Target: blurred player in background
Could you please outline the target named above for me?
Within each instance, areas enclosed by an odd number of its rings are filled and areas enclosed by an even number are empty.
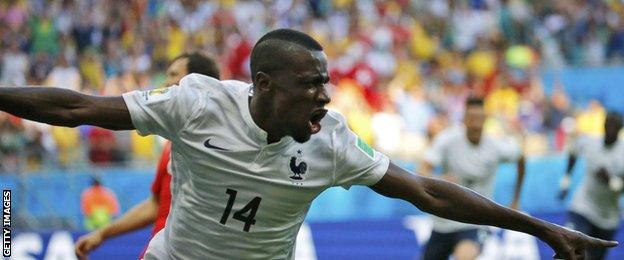
[[[569,157],[566,172],[560,182],[561,188],[560,197],[562,199],[567,195],[570,182],[570,176],[579,155],[586,158],[585,175],[579,188],[575,193],[569,206],[568,219],[566,226],[589,235],[603,239],[612,239],[616,233],[620,220],[619,198],[622,192],[624,172],[624,142],[618,139],[619,133],[623,126],[622,116],[616,112],[609,112],[606,117],[604,125],[604,138],[594,138],[586,136],[581,137],[572,148]],[[588,259],[604,259],[607,251],[606,249],[594,248],[587,252]]]
[[[155,178],[151,187],[152,196],[132,208],[120,218],[113,222],[107,225],[81,237],[77,242],[75,249],[76,253],[79,257],[83,258],[109,238],[115,237],[144,227],[150,224],[154,224],[150,238],[164,227],[170,210],[171,198],[170,184],[172,175],[170,171],[170,160],[171,144],[168,140],[163,150],[158,166]],[[206,75],[214,78],[219,79],[219,68],[217,62],[210,57],[199,53],[188,53],[176,57],[166,71],[166,79],[164,87],[168,87],[179,84],[180,80],[186,75],[192,73],[196,73]]]
[[[191,74],[180,80],[180,85],[159,91],[135,91],[112,97],[90,96],[66,89],[47,87],[0,87],[0,109],[27,119],[63,126],[94,125],[114,130],[136,129],[141,135],[158,134],[172,141],[172,168],[175,173],[172,190],[172,204],[167,226],[151,239],[144,259],[294,259],[295,240],[313,200],[326,189],[339,186],[347,189],[354,185],[365,185],[383,196],[402,199],[425,211],[442,217],[473,224],[497,226],[534,235],[549,244],[559,256],[568,259],[582,259],[587,248],[616,246],[617,242],[596,239],[501,206],[466,188],[447,182],[412,174],[390,162],[389,158],[368,146],[349,129],[345,118],[339,113],[324,108],[331,101],[325,85],[329,82],[327,58],[322,46],[308,34],[288,29],[278,29],[266,33],[254,46],[250,60],[253,85],[234,80],[222,81],[199,74]]]
[[[493,187],[494,177],[500,162],[517,162],[517,179],[511,207],[517,209],[524,173],[524,159],[518,142],[510,135],[500,140],[483,134],[483,128],[487,116],[483,106],[483,100],[478,98],[469,98],[466,102],[466,108],[464,118],[464,125],[451,127],[438,134],[433,141],[432,147],[426,152],[421,173],[430,176],[435,167],[442,166],[441,178],[471,189],[487,197],[491,197]],[[433,229],[429,240],[425,247],[423,259],[429,260],[440,259],[446,259],[452,254],[455,260],[474,259],[479,255],[485,230],[480,227],[433,216]]]

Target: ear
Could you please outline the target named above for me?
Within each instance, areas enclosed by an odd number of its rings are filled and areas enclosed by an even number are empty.
[[[269,91],[271,88],[271,84],[272,78],[268,74],[261,71],[258,71],[255,76],[255,86],[254,86],[257,91]]]

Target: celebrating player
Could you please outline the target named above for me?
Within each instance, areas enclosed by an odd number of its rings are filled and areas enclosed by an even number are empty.
[[[517,230],[537,236],[552,246],[559,255],[568,259],[580,259],[588,247],[613,247],[618,242],[595,239],[578,232],[539,220],[499,205],[463,187],[444,181],[411,174],[390,162],[388,157],[370,148],[348,128],[344,116],[324,108],[331,100],[324,85],[329,81],[326,56],[320,44],[306,34],[288,29],[278,29],[265,34],[253,48],[250,61],[253,85],[235,81],[223,81],[192,73],[180,80],[180,85],[158,91],[134,91],[119,97],[97,97],[57,88],[0,88],[0,109],[18,116],[46,123],[74,127],[85,123],[111,129],[136,129],[141,135],[158,134],[172,141],[171,166],[173,174],[172,203],[167,225],[150,242],[144,259],[291,259],[294,255],[295,237],[313,200],[323,191],[334,186],[366,185],[382,195],[405,200],[427,212],[458,221]]]
[[[616,112],[609,112],[606,117],[604,125],[605,134],[603,139],[597,138],[583,137],[579,139],[570,153],[566,173],[560,182],[562,198],[567,195],[571,172],[576,162],[578,155],[584,156],[586,160],[585,175],[578,191],[574,194],[569,207],[567,226],[588,235],[608,240],[613,238],[617,230],[620,221],[619,198],[622,192],[624,172],[624,142],[618,139],[618,135],[623,126],[622,116]],[[588,259],[604,259],[607,250],[603,248],[594,248],[587,251]]]
[[[170,158],[170,151],[171,143],[167,142],[161,156],[155,178],[152,184],[152,196],[132,208],[120,218],[112,223],[79,238],[76,244],[75,251],[80,258],[84,258],[90,252],[94,250],[106,240],[144,227],[153,223],[152,236],[164,228],[169,211],[171,202],[170,184],[172,175],[168,169]],[[182,77],[190,73],[196,73],[206,75],[214,78],[219,79],[219,69],[217,63],[211,58],[199,53],[188,53],[176,57],[168,68],[166,72],[167,77],[165,83],[166,87],[178,84]]]
[[[469,98],[466,102],[466,107],[463,126],[452,127],[439,134],[434,140],[432,146],[425,154],[422,173],[429,176],[435,166],[443,166],[442,178],[473,190],[487,197],[491,197],[494,177],[500,162],[509,161],[514,161],[518,163],[518,172],[514,195],[512,202],[512,208],[517,208],[524,172],[524,161],[520,147],[513,137],[502,139],[495,139],[482,133],[486,115],[483,105],[483,99]],[[425,247],[423,259],[446,259],[452,254],[455,259],[474,259],[478,256],[482,242],[480,238],[482,230],[476,226],[437,217],[433,217],[433,230],[429,240]]]

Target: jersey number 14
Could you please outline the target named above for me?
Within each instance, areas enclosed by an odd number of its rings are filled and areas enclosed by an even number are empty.
[[[255,225],[255,216],[261,201],[261,197],[255,197],[241,209],[234,212],[233,217],[235,219],[241,221],[245,223],[243,230],[246,232],[249,232],[251,225]],[[221,224],[225,225],[230,215],[235,199],[236,199],[237,191],[232,189],[227,188],[226,192],[229,196],[227,204],[220,221]]]

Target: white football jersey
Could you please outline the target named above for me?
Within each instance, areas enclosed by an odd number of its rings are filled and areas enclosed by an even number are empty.
[[[616,229],[620,221],[620,215],[618,199],[620,195],[609,188],[608,184],[601,182],[596,175],[600,168],[604,167],[609,174],[620,177],[624,177],[624,142],[619,140],[609,148],[605,147],[603,138],[581,137],[573,147],[573,153],[586,158],[586,164],[585,175],[569,206],[570,210],[585,217],[595,225],[603,229]]]
[[[248,101],[252,85],[237,81],[223,81],[197,74],[191,74],[182,79],[179,86],[163,89],[130,92],[123,95],[134,125],[141,135],[157,134],[172,141],[172,204],[166,227],[151,241],[146,254],[147,259],[291,259],[294,255],[294,246],[296,235],[312,202],[322,191],[333,186],[372,185],[378,182],[388,170],[389,159],[365,144],[349,129],[343,116],[331,110],[321,122],[322,130],[305,143],[297,143],[290,137],[282,138],[278,143],[267,144],[267,134],[253,122],[249,109]]]
[[[465,127],[454,126],[440,133],[434,140],[430,149],[425,152],[425,161],[435,166],[441,166],[444,172],[457,176],[460,182],[458,184],[471,189],[480,194],[486,197],[491,197],[493,185],[494,176],[501,162],[517,161],[520,157],[521,151],[519,144],[511,137],[499,139],[495,139],[487,135],[483,135],[478,145],[474,145],[467,139]],[[474,225],[467,224],[433,216],[433,229],[438,232],[448,233],[475,227]]]

